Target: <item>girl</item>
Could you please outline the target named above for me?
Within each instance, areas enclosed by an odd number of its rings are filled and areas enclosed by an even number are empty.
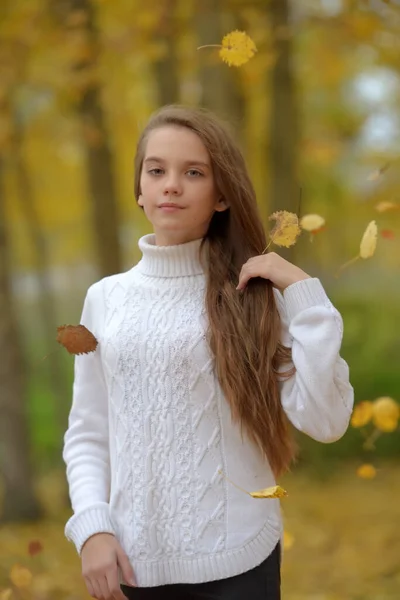
[[[155,232],[139,239],[142,260],[125,273],[109,276],[92,285],[87,292],[81,321],[100,341],[96,352],[76,357],[73,399],[63,453],[74,514],[66,525],[66,537],[74,542],[82,560],[82,572],[90,595],[100,600],[187,598],[274,600],[280,599],[280,562],[282,527],[279,499],[256,500],[237,489],[227,479],[250,491],[274,485],[278,477],[288,468],[295,454],[290,425],[325,443],[337,441],[347,429],[354,402],[347,363],[339,356],[343,331],[341,316],[330,302],[320,282],[273,252],[262,254],[267,244],[254,193],[241,153],[221,123],[205,110],[168,106],[152,116],[137,145],[135,194]]]

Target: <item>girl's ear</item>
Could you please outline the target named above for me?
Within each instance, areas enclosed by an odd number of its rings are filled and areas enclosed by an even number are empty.
[[[215,210],[218,212],[222,212],[227,209],[229,208],[229,206],[225,199],[222,197],[221,196],[215,208]]]
[[[143,207],[143,198],[141,194],[140,194],[138,198],[138,205],[142,207]]]

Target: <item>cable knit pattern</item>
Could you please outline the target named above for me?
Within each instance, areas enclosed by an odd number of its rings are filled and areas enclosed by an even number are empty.
[[[199,254],[200,240],[175,246],[156,247],[153,234],[140,238],[139,245],[143,255],[139,263],[127,272],[105,278],[91,286],[85,299],[81,322],[95,334],[99,342],[96,352],[76,357],[72,407],[65,439],[63,456],[66,463],[73,514],[66,525],[66,537],[75,543],[78,553],[89,537],[102,531],[115,534],[131,561],[140,587],[180,582],[201,582],[235,575],[259,565],[271,552],[283,533],[279,500],[258,501],[244,494],[220,475],[221,471],[243,488],[252,490],[275,484],[270,467],[253,444],[241,436],[239,427],[232,423],[230,411],[215,374],[214,363],[206,341],[207,318],[204,300],[206,280]],[[349,381],[348,366],[339,354],[343,330],[342,318],[331,303],[318,279],[307,279],[286,289],[283,295],[276,291],[276,298],[282,321],[282,342],[291,347],[297,374],[281,386],[282,405],[294,425],[320,441],[328,442],[339,438],[347,428],[353,404],[353,391]]]

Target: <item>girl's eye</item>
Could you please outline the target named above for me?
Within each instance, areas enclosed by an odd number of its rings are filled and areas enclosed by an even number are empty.
[[[195,169],[191,169],[187,172],[192,178],[193,176],[196,177],[203,176],[203,174],[199,171]]]
[[[156,175],[156,176],[162,174],[162,171],[164,171],[160,168],[153,168],[148,171],[149,174]]]

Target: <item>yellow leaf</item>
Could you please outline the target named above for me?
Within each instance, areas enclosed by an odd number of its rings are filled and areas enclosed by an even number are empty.
[[[279,246],[289,247],[295,244],[301,232],[301,227],[300,229],[297,214],[286,211],[277,211],[270,216],[268,220],[274,220],[276,221],[275,225],[270,234],[271,242],[269,242]]]
[[[222,41],[222,46],[219,52],[219,55],[222,60],[230,66],[240,66],[244,64],[253,57],[257,49],[254,42],[245,32],[236,30],[225,35]]]
[[[12,568],[10,574],[10,578],[12,582],[17,588],[21,588],[28,587],[31,583],[33,577],[31,572],[26,568],[16,563]]]
[[[373,409],[372,420],[377,429],[384,432],[392,432],[397,429],[398,423],[400,416],[400,406],[395,400],[389,397],[379,397],[373,403]]]
[[[11,588],[7,588],[0,593],[0,600],[10,600],[12,596],[12,590]]]
[[[360,246],[360,257],[364,259],[369,258],[373,256],[375,252],[377,243],[377,226],[376,221],[372,220],[368,225],[363,235]]]
[[[283,534],[283,546],[284,550],[288,550],[293,546],[294,542],[294,538],[292,534],[285,530]]]
[[[351,425],[355,428],[363,427],[372,419],[373,409],[373,403],[370,401],[362,401],[355,406],[351,419]]]
[[[234,486],[241,491],[255,498],[280,498],[288,495],[286,491],[278,485],[273,486],[265,488],[261,490],[253,492],[249,492],[238,485],[231,480],[219,469],[219,473],[228,481]]]
[[[382,201],[375,205],[375,209],[379,212],[381,213],[386,212],[391,210],[395,210],[400,208],[400,205],[396,203],[389,201]]]
[[[363,464],[357,469],[357,473],[358,477],[365,479],[374,479],[377,473],[376,470],[374,466],[370,464]]]
[[[360,251],[358,255],[352,259],[341,265],[336,276],[338,277],[341,271],[349,266],[355,262],[360,258],[365,259],[369,258],[373,256],[375,252],[377,244],[377,234],[378,234],[376,221],[372,220],[368,225],[363,235],[360,245]]]
[[[325,224],[325,219],[321,216],[317,214],[308,214],[301,217],[300,224],[301,228],[309,232],[315,232],[322,228]]]
[[[258,491],[250,492],[250,495],[254,498],[282,498],[288,496],[287,491],[277,484],[276,486],[268,487]]]

